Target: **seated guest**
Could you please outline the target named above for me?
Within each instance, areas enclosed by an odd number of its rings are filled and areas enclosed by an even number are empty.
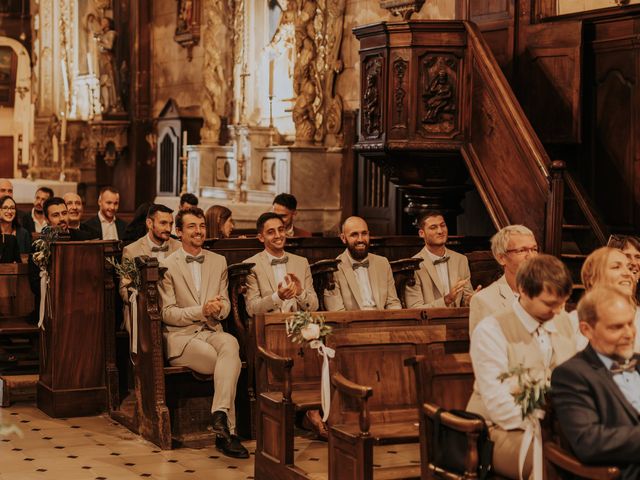
[[[213,205],[206,211],[207,233],[207,238],[228,238],[230,237],[234,227],[234,223],[231,210],[226,207],[218,205]]]
[[[635,324],[636,306],[628,295],[609,285],[601,285],[587,292],[577,306],[580,323],[580,330],[589,342],[587,347],[553,371],[551,379],[551,392],[552,402],[563,436],[568,442],[575,456],[582,462],[595,465],[609,465],[621,467],[621,479],[640,479],[640,362],[640,355],[634,354],[637,332]]]
[[[482,415],[490,426],[489,433],[494,445],[492,465],[496,473],[514,480],[519,476],[518,458],[525,425],[522,418],[521,407],[514,401],[509,383],[500,381],[497,377],[519,366],[530,369],[533,377],[543,377],[557,365],[575,354],[575,341],[570,320],[563,307],[571,292],[572,286],[571,276],[566,266],[556,257],[542,254],[531,258],[520,266],[516,278],[519,297],[509,308],[481,320],[471,336],[470,352],[475,378],[474,390],[466,410]],[[523,479],[530,475],[532,452],[530,448],[523,470]]]
[[[605,285],[612,287],[630,298],[635,300],[636,288],[637,284],[630,268],[630,262],[620,249],[608,247],[602,247],[592,252],[586,259],[581,270],[581,277],[584,287],[587,292],[595,287]],[[577,339],[577,345],[579,350],[583,349],[589,341],[580,332],[577,310],[573,310],[570,316]],[[640,328],[640,311],[636,311],[636,326]],[[635,349],[640,353],[640,336],[636,341]]]
[[[0,197],[0,230],[3,235],[15,236],[18,250],[18,256],[21,254],[28,254],[31,250],[31,236],[29,232],[20,225],[17,216],[16,204],[12,197],[8,196]],[[7,251],[7,255],[11,252]]]
[[[307,259],[284,251],[286,239],[284,223],[280,215],[271,212],[261,214],[257,221],[257,237],[266,249],[243,262],[248,263],[256,263],[247,279],[247,289],[245,296],[247,313],[251,316],[261,313],[273,312],[306,311],[315,311],[318,307],[318,299],[313,287],[313,282],[309,265]]]
[[[467,258],[463,255],[447,249],[448,229],[442,213],[431,210],[424,213],[419,221],[419,236],[424,239],[425,247],[413,257],[424,259],[415,275],[415,285],[406,287],[406,300],[407,308],[453,307],[467,306],[474,292],[470,282],[470,271]]]
[[[470,333],[483,318],[498,312],[510,306],[517,297],[516,274],[519,267],[525,260],[538,254],[538,246],[532,231],[523,225],[511,225],[503,228],[491,238],[491,250],[496,261],[503,267],[504,273],[500,278],[474,295],[470,301],[469,329]]]
[[[640,241],[634,236],[617,236],[612,235],[608,241],[607,246],[620,249],[627,257],[629,261],[629,267],[635,278],[636,284],[640,281]],[[636,303],[640,301],[639,294],[640,296],[640,291],[636,286]]]
[[[122,258],[128,258],[132,259],[142,256],[154,257],[161,261],[180,248],[182,244],[177,240],[171,238],[171,232],[173,225],[173,211],[169,208],[160,204],[151,204],[147,212],[146,225],[148,233],[136,241],[125,246],[123,250]],[[125,330],[130,333],[129,296],[126,285],[120,284],[120,294],[124,302],[125,314]]]
[[[294,221],[297,214],[297,200],[293,195],[285,193],[281,193],[274,198],[272,211],[282,216],[285,226],[285,232],[287,237],[310,237],[312,236],[311,232],[305,230],[294,226]]]
[[[0,197],[6,196],[10,196],[13,197],[13,185],[11,181],[7,179],[0,179]]]
[[[142,238],[146,235],[148,230],[147,225],[147,216],[149,209],[153,204],[152,202],[145,202],[137,207],[133,218],[129,224],[128,224],[122,237],[123,242],[128,244],[129,243],[134,242]]]
[[[21,212],[20,224],[30,233],[40,233],[43,227],[47,224],[43,209],[43,205],[46,200],[54,196],[53,190],[47,187],[39,187],[36,191],[32,210],[29,212]]]
[[[126,223],[120,219],[115,217],[119,207],[119,194],[118,190],[110,186],[106,186],[101,189],[99,194],[98,201],[99,210],[96,216],[84,222],[86,226],[96,231],[100,234],[100,238],[104,240],[118,240],[123,238],[126,225]]]
[[[166,355],[171,365],[188,367],[201,374],[213,375],[214,395],[211,409],[213,430],[216,434],[216,447],[226,455],[237,458],[249,458],[248,452],[231,432],[235,431],[235,400],[237,383],[241,367],[238,342],[234,337],[224,332],[220,321],[229,315],[230,307],[228,292],[227,264],[224,256],[202,249],[206,231],[204,213],[199,207],[180,211],[176,217],[176,230],[183,246],[165,259],[164,264],[167,268],[159,287],[162,304],[162,315]]]
[[[343,224],[340,238],[347,247],[345,251],[337,257],[341,261],[338,265],[338,271],[334,273],[335,285],[334,290],[326,290],[324,294],[325,305],[328,311],[401,309],[401,303],[397,295],[392,271],[388,260],[381,256],[369,253],[369,230],[365,220],[356,216],[347,218]]]
[[[68,226],[70,230],[76,229],[85,232],[92,239],[99,239],[100,235],[98,232],[84,224],[81,223],[84,209],[82,198],[76,193],[70,192],[64,194],[63,198],[68,210]]]
[[[190,209],[198,206],[199,200],[194,194],[190,193],[185,193],[181,195],[179,203],[179,211]]]

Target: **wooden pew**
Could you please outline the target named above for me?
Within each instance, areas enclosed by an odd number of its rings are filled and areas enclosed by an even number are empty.
[[[296,413],[320,408],[320,390],[321,358],[317,352],[293,343],[286,336],[284,321],[290,314],[256,315],[252,328],[252,336],[255,353],[255,364],[257,407],[256,430],[257,434],[256,459],[256,479],[285,478],[297,478],[300,470],[294,464],[293,450],[294,436],[294,418]],[[468,350],[468,309],[430,309],[426,310],[402,310],[323,313],[326,323],[332,326],[335,334],[345,331],[378,331],[387,328],[416,327],[433,325],[444,328],[448,341],[446,345],[434,345],[430,347],[435,354],[444,351]]]
[[[394,260],[390,262],[397,294],[401,302],[403,308],[407,308],[405,296],[405,291],[407,286],[415,286],[415,273],[420,267],[423,260],[420,258],[404,258],[406,259]]]
[[[82,242],[52,242],[51,249],[49,298],[48,303],[51,315],[46,314],[41,334],[40,377],[37,388],[37,406],[51,417],[63,417],[93,415],[106,409],[108,395],[105,346],[111,339],[105,340],[106,325],[114,315],[109,298],[114,298],[114,286],[105,281],[107,249],[116,242],[95,240]]]
[[[164,356],[160,297],[158,287],[164,272],[155,258],[140,257],[135,260],[140,271],[142,286],[138,299],[138,351],[134,365],[138,434],[163,449],[170,449],[174,446],[185,446],[195,448],[213,445],[216,436],[209,430],[211,419],[211,404],[213,393],[213,383],[211,377],[198,375],[187,367],[168,366]],[[251,264],[229,267],[230,291],[237,296],[241,291]],[[239,380],[236,398],[236,408],[239,413],[248,410],[246,371],[246,362],[243,362],[243,371]],[[237,428],[241,435],[246,435],[250,427],[246,415],[238,414]],[[233,321],[227,320],[227,326]]]

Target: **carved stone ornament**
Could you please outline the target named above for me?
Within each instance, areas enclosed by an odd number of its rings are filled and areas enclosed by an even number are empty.
[[[127,145],[128,130],[130,122],[118,120],[104,120],[106,121],[89,122],[88,155],[91,155],[95,161],[97,156],[101,156],[106,164],[110,167],[113,167]]]
[[[364,92],[362,98],[362,131],[365,137],[370,138],[378,138],[381,133],[381,100],[380,95],[381,83],[382,60],[380,57],[376,57],[366,62],[364,67],[365,75],[365,79]]]
[[[413,13],[419,12],[424,4],[426,0],[380,0],[380,7],[388,10],[395,16],[400,16],[405,20],[409,20]]]

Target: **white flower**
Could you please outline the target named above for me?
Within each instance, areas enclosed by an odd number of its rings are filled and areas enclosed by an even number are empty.
[[[300,333],[304,340],[309,341],[320,338],[320,326],[314,323],[310,323],[300,329]]]

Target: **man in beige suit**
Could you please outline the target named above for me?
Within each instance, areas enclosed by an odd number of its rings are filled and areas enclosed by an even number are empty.
[[[154,257],[161,261],[181,247],[181,243],[171,237],[171,232],[173,225],[173,211],[169,208],[160,204],[152,204],[148,210],[146,220],[147,234],[136,241],[124,247],[123,252],[123,258],[135,259],[137,257],[143,256]],[[125,285],[121,279],[119,291],[124,303],[124,325],[127,332],[131,333],[130,316],[129,292],[126,283]]]
[[[549,255],[539,255],[531,258],[521,265],[515,278],[520,297],[507,309],[485,318],[478,324],[471,337],[470,353],[475,377],[474,390],[466,410],[483,415],[489,426],[489,433],[494,445],[492,466],[497,474],[513,479],[519,478],[518,465],[520,447],[526,424],[523,420],[520,405],[516,404],[511,392],[514,384],[509,381],[501,382],[498,377],[517,367],[529,368],[532,378],[547,378],[555,367],[575,354],[574,330],[564,306],[572,290],[572,280],[567,267],[558,259]],[[530,447],[523,469],[523,478],[528,478],[532,468],[532,451]]]
[[[224,332],[220,323],[229,313],[230,309],[226,260],[223,256],[201,249],[207,232],[204,213],[199,207],[178,212],[176,219],[176,231],[181,240],[182,247],[166,258],[163,264],[167,269],[160,285],[165,353],[171,365],[186,366],[201,374],[213,375],[214,391],[212,406],[212,429],[217,434],[215,446],[226,455],[237,458],[248,458],[248,453],[236,436],[231,434],[235,429],[235,410],[234,406],[237,383],[241,367],[238,342],[233,336]]]
[[[474,292],[470,282],[470,271],[467,258],[459,253],[449,250],[445,247],[448,237],[448,229],[443,216],[440,212],[431,210],[424,213],[419,222],[419,236],[425,240],[425,247],[413,257],[424,259],[415,275],[415,286],[406,286],[406,300],[407,308],[455,307],[467,306]]]
[[[469,330],[471,334],[476,326],[483,318],[501,311],[510,306],[516,298],[517,291],[516,276],[519,266],[525,261],[538,253],[538,246],[532,231],[523,225],[510,225],[502,229],[491,238],[491,247],[494,258],[504,268],[504,275],[472,297],[470,305]]]
[[[286,235],[284,223],[280,215],[272,212],[268,212],[261,215],[257,221],[257,238],[266,246],[263,251],[244,261],[246,263],[256,263],[247,279],[247,290],[245,294],[245,298],[247,313],[251,316],[261,313],[299,311],[315,311],[318,307],[318,299],[313,287],[313,282],[309,265],[307,259],[284,251],[286,239]]]
[[[325,307],[330,311],[401,309],[401,303],[397,295],[390,265],[387,259],[381,256],[369,253],[369,232],[367,223],[363,218],[353,216],[347,219],[342,226],[341,241],[347,245],[347,249],[337,257],[340,261],[338,271],[334,273],[335,288],[324,292]]]

